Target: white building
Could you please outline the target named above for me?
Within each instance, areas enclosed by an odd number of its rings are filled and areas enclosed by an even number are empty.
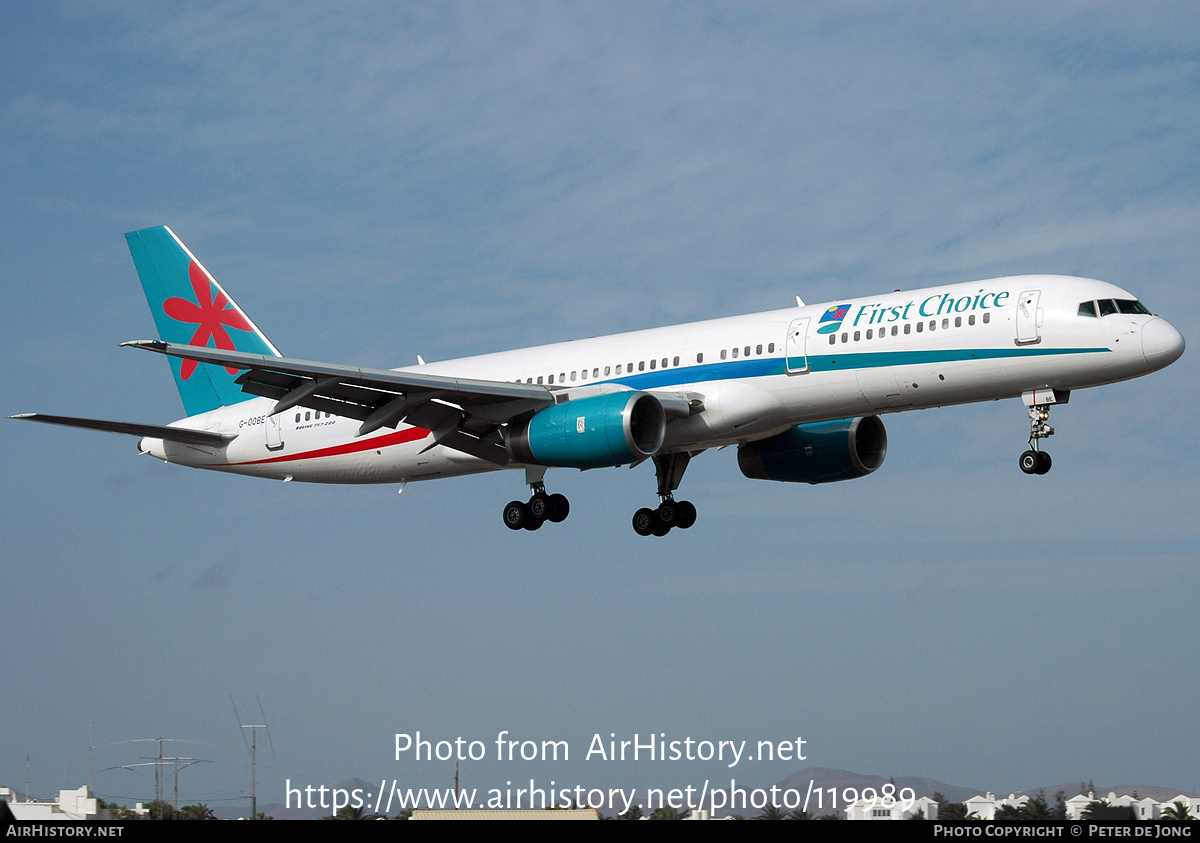
[[[109,818],[107,809],[100,809],[97,800],[91,793],[89,788],[85,786],[74,790],[60,790],[55,802],[17,801],[16,794],[11,788],[0,787],[0,801],[6,802],[15,820],[54,821],[102,820]]]
[[[846,807],[844,811],[848,820],[908,820],[921,813],[926,820],[936,820],[938,815],[938,803],[926,796],[915,800],[906,811],[898,800],[889,806],[882,805],[879,800],[869,800],[861,799]]]

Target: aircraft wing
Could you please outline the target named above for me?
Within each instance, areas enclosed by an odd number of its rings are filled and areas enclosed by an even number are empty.
[[[154,438],[194,445],[216,447],[226,444],[236,438],[236,434],[226,434],[168,426],[162,426],[32,413],[10,416],[10,418],[137,436]]]
[[[556,403],[554,396],[545,386],[497,381],[477,380],[422,373],[364,368],[148,340],[121,343],[170,356],[244,370],[235,381],[247,393],[276,400],[273,415],[299,405],[360,421],[359,436],[386,426],[393,428],[403,421],[431,430],[435,442],[504,465],[511,461],[499,435],[498,426],[518,416]]]

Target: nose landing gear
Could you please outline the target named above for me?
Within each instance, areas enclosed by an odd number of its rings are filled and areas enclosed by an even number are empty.
[[[697,509],[690,501],[674,501],[673,493],[678,487],[691,457],[688,452],[653,457],[657,475],[660,504],[656,509],[642,508],[635,513],[632,520],[633,528],[638,535],[645,536],[653,535],[663,537],[674,527],[686,530],[696,522]]]
[[[1030,429],[1029,443],[1030,449],[1022,453],[1019,462],[1021,470],[1027,474],[1045,475],[1050,469],[1052,464],[1050,454],[1040,450],[1039,441],[1054,434],[1054,430],[1048,423],[1050,404],[1040,404],[1033,404],[1029,407]]]

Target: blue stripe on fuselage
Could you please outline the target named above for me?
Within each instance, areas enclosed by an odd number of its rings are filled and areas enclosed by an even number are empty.
[[[980,348],[871,352],[850,352],[843,354],[809,355],[807,360],[811,373],[990,359],[1023,358],[1058,355],[1109,352],[1109,347],[1087,348]],[[660,389],[683,384],[764,377],[786,374],[784,357],[763,357],[736,361],[723,361],[641,373],[597,381],[592,383],[617,383],[641,390]],[[801,358],[792,358],[793,365],[799,365]]]

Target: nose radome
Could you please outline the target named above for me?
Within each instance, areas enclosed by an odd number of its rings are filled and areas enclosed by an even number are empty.
[[[1142,325],[1142,341],[1143,355],[1152,369],[1160,369],[1177,360],[1183,353],[1186,343],[1180,332],[1168,322],[1160,318],[1155,318]]]

